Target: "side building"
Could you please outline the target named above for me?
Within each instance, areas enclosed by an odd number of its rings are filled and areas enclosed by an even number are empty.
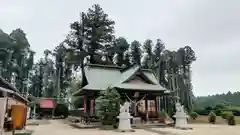
[[[7,97],[7,101],[8,107],[9,108],[12,106],[10,105],[17,104],[22,104],[26,105],[28,104],[28,100],[19,94],[18,90],[16,88],[6,81],[1,77],[0,78],[0,97]]]

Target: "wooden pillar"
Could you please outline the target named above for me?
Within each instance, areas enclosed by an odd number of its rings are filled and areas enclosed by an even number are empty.
[[[138,100],[134,100],[134,103],[132,103],[132,108],[133,116],[136,117],[137,117],[137,105],[136,101]]]
[[[155,103],[155,114],[153,115],[157,116],[158,112],[158,105],[159,107],[158,102],[158,98],[156,96],[154,101]]]
[[[161,107],[162,105],[161,110],[165,110],[165,96],[161,96]]]
[[[87,96],[84,96],[84,113],[87,113]]]
[[[156,100],[157,112],[159,113],[161,110],[161,106],[162,108],[161,103],[161,98],[162,97],[158,96],[157,95]]]
[[[167,100],[168,100],[166,95],[165,97],[164,95],[164,110],[168,112],[167,104]]]
[[[87,96],[85,96],[84,101],[84,113],[87,113],[85,114],[90,115],[91,111],[91,101],[89,97]]]
[[[145,110],[146,116],[146,120],[147,122],[149,117],[148,110],[148,96],[146,96],[145,99]]]
[[[92,117],[95,113],[94,114],[95,108],[94,110],[95,106],[95,101],[96,100],[92,99],[90,101],[90,114]]]

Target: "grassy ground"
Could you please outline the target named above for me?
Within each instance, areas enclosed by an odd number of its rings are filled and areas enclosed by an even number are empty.
[[[208,116],[198,116],[196,120],[189,119],[189,123],[200,123],[204,124],[205,123],[209,123],[208,120]],[[216,124],[227,124],[227,120],[223,119],[219,116],[217,116],[216,119]],[[240,124],[240,116],[235,116],[236,124]]]

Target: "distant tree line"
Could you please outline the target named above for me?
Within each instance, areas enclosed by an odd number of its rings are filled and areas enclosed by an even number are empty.
[[[240,106],[240,92],[230,92],[230,91],[226,93],[219,94],[208,96],[204,96],[196,97],[195,100],[194,99],[196,105],[194,105],[198,108],[212,107],[213,107],[220,104],[222,105],[231,106]]]

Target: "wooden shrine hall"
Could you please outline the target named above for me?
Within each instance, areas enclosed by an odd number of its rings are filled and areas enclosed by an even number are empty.
[[[87,84],[74,94],[74,96],[84,96],[84,110],[87,114],[92,115],[95,113],[94,108],[94,102],[98,95],[101,90],[106,90],[108,87],[117,89],[121,96],[127,97],[127,100],[133,103],[130,109],[133,116],[137,117],[140,113],[144,113],[147,118],[156,116],[159,111],[161,110],[159,101],[161,101],[156,98],[169,94],[169,90],[166,89],[159,84],[157,79],[152,71],[148,69],[142,69],[139,65],[135,65],[125,68],[115,66],[103,65],[89,64],[84,67],[83,75],[86,74],[82,78],[86,77]]]

